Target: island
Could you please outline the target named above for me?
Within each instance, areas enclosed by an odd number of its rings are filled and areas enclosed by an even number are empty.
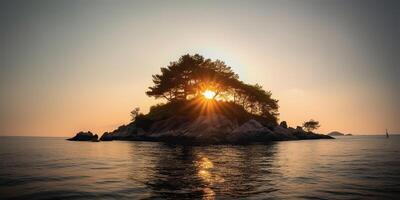
[[[352,136],[352,134],[347,134],[336,131],[334,131],[329,133],[326,135],[333,136]]]
[[[101,141],[123,140],[154,141],[159,141],[173,143],[198,144],[234,144],[291,140],[320,139],[334,139],[331,136],[312,132],[320,126],[318,121],[311,120],[306,122],[301,126],[294,128],[288,126],[286,121],[278,122],[278,100],[274,99],[270,91],[265,91],[261,85],[244,83],[234,71],[222,61],[207,59],[198,54],[192,55],[182,55],[178,61],[171,62],[168,66],[161,68],[161,73],[152,76],[154,85],[148,88],[147,95],[164,101],[162,103],[152,106],[147,114],[141,113],[138,107],[131,112],[132,120],[129,124],[123,125],[110,132],[106,132],[100,137]]]
[[[73,137],[66,140],[73,141],[87,141],[98,142],[99,140],[98,141],[98,136],[97,134],[93,134],[93,133],[89,131],[85,132],[81,131],[82,132],[79,132]]]

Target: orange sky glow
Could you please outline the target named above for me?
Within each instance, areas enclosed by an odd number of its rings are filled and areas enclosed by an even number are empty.
[[[322,126],[318,131],[324,133],[335,131],[357,134],[383,134],[386,128],[391,132],[400,133],[400,107],[398,103],[400,87],[398,83],[400,57],[392,52],[400,52],[397,30],[387,25],[394,17],[377,7],[341,2],[305,1],[300,5],[299,1],[259,1],[251,3],[237,1],[223,2],[161,1],[156,3],[123,1],[113,4],[108,1],[65,1],[62,5],[50,2],[44,5],[30,3],[2,6],[4,16],[1,20],[5,41],[1,48],[0,89],[1,100],[0,115],[0,135],[61,136],[72,136],[75,132],[90,130],[100,135],[130,121],[130,111],[138,106],[145,114],[151,105],[161,102],[146,96],[145,92],[152,83],[151,75],[159,73],[160,67],[164,67],[184,54],[202,54],[205,58],[220,59],[230,65],[245,83],[260,83],[264,89],[272,92],[272,97],[279,100],[279,118],[294,127],[310,119],[319,120]],[[213,96],[211,91],[204,94],[207,98]],[[357,13],[352,10],[356,5]]]

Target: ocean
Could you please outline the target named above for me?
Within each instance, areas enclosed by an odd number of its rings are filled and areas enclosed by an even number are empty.
[[[287,141],[264,144],[238,145],[185,146],[153,142],[123,141],[101,142],[75,142],[67,141],[63,138],[31,137],[0,137],[0,199],[288,199],[400,199],[400,135],[393,135],[388,139],[382,136],[345,136],[332,140]]]

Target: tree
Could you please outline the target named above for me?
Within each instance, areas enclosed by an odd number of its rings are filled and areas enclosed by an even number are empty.
[[[178,61],[172,62],[166,67],[161,67],[161,74],[152,75],[154,85],[150,87],[146,94],[151,97],[160,98],[164,98],[169,102],[187,100],[201,96],[204,91],[210,90],[215,93],[213,99],[218,100],[231,101],[238,105],[240,105],[248,112],[254,115],[258,115],[262,117],[276,120],[278,115],[278,101],[271,97],[271,92],[264,90],[261,85],[255,84],[256,85],[247,84],[239,80],[239,76],[228,66],[223,61],[207,59],[198,54],[193,55],[185,54]]]
[[[161,68],[161,74],[153,75],[153,80],[154,86],[150,87],[146,94],[156,98],[164,98],[169,101],[180,100],[187,100],[188,98],[198,96],[203,90],[210,89],[216,92],[216,96],[221,92],[227,90],[228,85],[226,83],[231,79],[238,79],[238,75],[233,72],[230,67],[223,62],[218,60],[214,61],[205,58],[198,54],[193,55],[185,54],[178,61],[169,63],[169,66]]]
[[[135,109],[131,111],[131,114],[130,112],[132,119],[131,117],[131,121],[135,121],[135,120],[140,114],[140,109],[141,108],[137,107]]]
[[[284,128],[288,128],[287,122],[286,121],[282,121],[280,124],[280,126]]]
[[[320,126],[319,122],[312,119],[308,121],[303,123],[303,127],[309,132],[310,132],[319,128]]]

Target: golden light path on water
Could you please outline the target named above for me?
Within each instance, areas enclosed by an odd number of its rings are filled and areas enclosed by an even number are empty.
[[[197,174],[200,179],[203,180],[207,187],[204,187],[203,190],[204,195],[203,198],[208,200],[211,199],[215,199],[215,192],[209,187],[207,186],[211,186],[215,183],[220,183],[224,182],[224,178],[212,173],[211,170],[214,166],[213,162],[211,160],[204,156],[198,156],[199,158],[195,163],[198,172]]]

